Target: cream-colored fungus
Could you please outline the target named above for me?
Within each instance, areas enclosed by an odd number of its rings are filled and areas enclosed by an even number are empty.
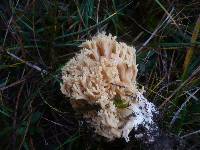
[[[96,133],[112,140],[116,138],[124,137],[126,141],[129,141],[129,134],[132,129],[137,130],[140,124],[148,130],[153,123],[153,113],[156,112],[154,105],[146,99],[144,97],[138,88],[136,80],[137,71],[135,48],[126,45],[125,43],[116,41],[116,37],[111,35],[112,34],[107,35],[104,33],[99,33],[91,39],[81,44],[81,51],[74,57],[66,63],[66,64],[62,69],[62,78],[63,82],[61,85],[61,89],[62,93],[71,98],[70,101],[73,108],[83,114],[83,116],[88,123],[94,128]]]

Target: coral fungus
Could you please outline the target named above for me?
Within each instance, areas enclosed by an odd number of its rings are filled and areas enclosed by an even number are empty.
[[[81,49],[80,53],[76,54],[76,56],[70,60],[66,64],[62,69],[62,78],[63,82],[61,85],[61,89],[62,93],[71,98],[70,101],[73,108],[83,114],[83,116],[88,123],[94,128],[96,133],[112,140],[116,138],[124,137],[126,141],[129,141],[129,134],[132,129],[137,130],[139,126],[143,126],[145,129],[150,130],[152,124],[154,124],[153,119],[153,113],[157,113],[153,104],[145,99],[140,90],[138,89],[136,80],[137,72],[136,58],[135,49],[122,42],[117,42],[115,37],[110,34],[108,36],[104,33],[99,33],[90,40],[88,40],[80,45]]]

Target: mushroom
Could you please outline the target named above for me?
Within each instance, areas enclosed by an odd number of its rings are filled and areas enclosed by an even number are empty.
[[[136,51],[134,47],[129,46],[125,43],[116,41],[116,37],[111,35],[112,34],[107,35],[103,32],[98,34],[80,45],[81,49],[80,53],[77,53],[75,57],[68,61],[62,69],[62,77],[63,83],[61,83],[61,92],[69,98],[73,108],[83,114],[83,116],[90,126],[94,128],[96,133],[107,138],[109,140],[113,140],[117,138],[124,137],[127,142],[129,141],[129,134],[133,129],[137,130],[140,125],[144,127],[148,130],[150,130],[151,124],[154,124],[153,117],[153,113],[158,113],[154,104],[150,102],[143,96],[141,91],[137,86],[136,78],[137,74]],[[98,110],[95,106],[98,106]]]

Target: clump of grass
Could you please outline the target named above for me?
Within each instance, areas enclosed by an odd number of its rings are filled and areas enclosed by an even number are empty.
[[[169,131],[185,140],[187,148],[199,149],[199,140],[192,139],[199,139],[200,115],[199,91],[200,83],[200,57],[199,53],[200,45],[200,40],[198,32],[198,19],[200,12],[200,3],[196,0],[191,2],[179,1],[172,2],[159,0],[151,1],[138,0],[133,2],[132,1],[84,0],[62,1],[58,0],[50,1],[46,0],[30,1],[11,1],[2,0],[0,7],[0,32],[1,36],[0,61],[0,129],[1,146],[5,149],[67,149],[65,148],[77,149],[81,147],[84,149],[101,149],[110,147],[119,148],[126,146],[129,147],[143,147],[139,143],[126,145],[120,141],[116,141],[115,144],[108,144],[98,137],[91,138],[90,130],[86,130],[85,123],[78,121],[80,117],[73,112],[70,105],[60,92],[60,69],[65,62],[78,51],[77,46],[84,40],[99,31],[104,30],[118,36],[120,40],[135,46],[138,51],[139,76],[138,77],[139,83],[145,85],[146,95],[150,99],[159,107],[162,114],[161,128]]]

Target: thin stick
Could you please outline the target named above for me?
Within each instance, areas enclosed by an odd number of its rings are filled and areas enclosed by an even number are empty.
[[[19,80],[6,86],[2,87],[0,87],[0,91],[3,91],[9,88],[21,83],[25,81],[27,79],[22,79],[20,80]]]
[[[186,100],[181,106],[175,114],[173,118],[170,123],[170,127],[173,123],[174,125],[174,123],[178,117],[181,111],[182,109],[183,111],[183,109],[189,101],[192,97],[193,98],[192,96],[196,94],[200,89],[197,89],[196,91],[191,94],[190,95]]]
[[[197,131],[187,134],[181,137],[181,138],[185,138],[192,135],[200,133],[200,130],[197,130]]]
[[[159,24],[151,35],[143,44],[138,50],[137,53],[138,53],[144,48],[142,47],[146,47],[146,46],[150,41],[157,33],[159,30],[164,24],[164,23],[168,22],[170,18],[169,15],[168,15],[164,21],[160,24]],[[171,15],[174,9],[172,7],[172,11],[171,9],[170,13]]]
[[[24,63],[28,66],[35,69],[36,70],[42,73],[43,74],[47,74],[48,72],[46,70],[42,69],[39,67],[31,63],[20,58],[12,53],[11,53],[7,51],[6,50],[6,54],[7,54],[12,57],[19,61]]]

